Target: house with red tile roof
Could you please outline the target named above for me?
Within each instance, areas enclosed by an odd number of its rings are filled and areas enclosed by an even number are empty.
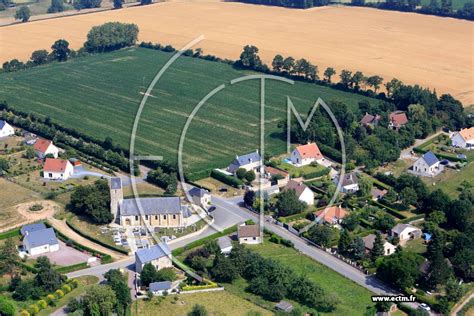
[[[361,118],[360,124],[366,127],[373,127],[376,125],[377,125],[381,118],[381,116],[377,114],[378,115],[372,115],[368,113],[366,113],[362,119]]]
[[[456,132],[451,136],[452,146],[455,147],[469,150],[474,149],[474,126],[469,128],[462,129],[458,132]]]
[[[43,159],[48,155],[52,155],[55,158],[57,158],[59,153],[59,149],[54,145],[52,141],[45,139],[41,139],[41,138],[36,141],[34,145],[34,149],[38,158]]]
[[[311,164],[312,162],[316,162],[320,164],[324,163],[325,159],[316,143],[307,143],[309,144],[297,146],[292,152],[291,155],[291,162],[296,166],[303,166]]]
[[[396,111],[389,114],[389,123],[388,128],[398,131],[401,127],[408,123],[408,119],[405,112],[401,111]]]
[[[339,206],[333,206],[317,211],[315,214],[317,218],[317,221],[321,223],[327,223],[332,225],[336,225],[341,223],[343,218],[347,216],[348,212],[343,208]]]
[[[276,183],[278,187],[282,187],[286,185],[288,182],[290,178],[289,173],[285,171],[269,166],[265,166],[265,174],[266,178],[271,179],[277,179]]]
[[[43,167],[43,178],[50,180],[66,180],[73,175],[74,169],[71,163],[67,160],[52,158],[46,158],[45,163]]]

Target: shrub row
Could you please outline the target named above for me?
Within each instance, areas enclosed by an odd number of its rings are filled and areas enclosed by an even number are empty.
[[[294,246],[293,242],[287,239],[285,239],[275,234],[272,234],[269,240],[274,243],[277,244],[281,244],[285,246],[290,248],[294,248]]]
[[[309,210],[309,211],[304,212],[291,215],[287,216],[278,217],[277,220],[282,223],[288,223],[297,220],[307,218],[308,214],[310,214],[314,211]]]
[[[223,173],[215,169],[211,171],[211,177],[224,183],[230,186],[237,188],[241,187],[243,184],[243,182],[239,179],[233,176],[230,176]]]
[[[228,235],[237,231],[237,225],[232,226],[226,229],[221,232],[218,232],[198,240],[192,242],[185,246],[176,249],[172,251],[172,256],[177,256],[188,250],[192,249],[205,244],[206,242],[223,236]]]
[[[329,168],[324,168],[324,169],[317,171],[306,174],[303,174],[303,178],[305,179],[309,179],[321,177],[326,175],[329,174],[330,170]]]
[[[321,143],[318,143],[318,146],[323,155],[337,162],[341,162],[342,160],[342,153],[339,151],[331,147]]]
[[[79,270],[87,268],[88,266],[87,262],[81,262],[83,263],[74,264],[72,265],[59,267],[55,269],[58,273],[64,274]]]
[[[424,218],[425,214],[420,214],[415,216],[414,216],[400,220],[400,223],[408,223],[415,220],[422,219]]]
[[[189,182],[196,181],[209,177],[212,171],[212,169],[204,169],[206,170],[202,170],[190,173],[185,175],[186,180]]]
[[[129,251],[125,249],[118,247],[117,246],[108,244],[87,234],[83,232],[73,224],[70,220],[71,219],[67,219],[66,222],[67,226],[69,227],[75,232],[81,236],[91,241],[111,250],[127,255],[129,254]]]
[[[379,202],[371,200],[370,203],[379,207],[383,208],[388,213],[396,217],[401,220],[406,219],[406,216],[402,214],[398,211]]]
[[[207,284],[203,285],[186,285],[181,288],[182,291],[202,290],[206,289],[210,289],[219,287],[219,285],[209,280],[205,280]]]
[[[19,227],[2,233],[0,233],[0,240],[3,240],[8,238],[15,237],[20,235],[20,229]]]

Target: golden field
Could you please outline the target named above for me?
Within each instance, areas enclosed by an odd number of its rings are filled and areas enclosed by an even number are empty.
[[[319,66],[320,74],[330,65],[337,70],[345,69],[362,71],[367,75],[379,74],[386,80],[395,77],[407,83],[425,86],[436,89],[438,93],[450,93],[467,105],[474,103],[473,62],[473,44],[474,24],[468,21],[415,14],[354,7],[324,7],[305,10],[300,10],[232,3],[199,1],[190,3],[172,2],[58,18],[0,27],[0,62],[15,58],[27,60],[33,50],[47,48],[57,39],[66,38],[74,48],[79,48],[85,40],[87,33],[92,26],[109,21],[134,22],[140,27],[139,40],[172,45],[178,48],[201,34],[206,38],[195,46],[203,48],[205,53],[232,59],[238,58],[243,46],[252,43],[257,46],[264,61],[270,63],[276,53],[297,58],[307,58]]]

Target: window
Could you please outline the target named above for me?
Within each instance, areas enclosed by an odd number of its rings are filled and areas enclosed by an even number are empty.
[[[135,216],[135,220],[138,220],[138,217],[140,216]]]
[[[145,219],[148,220],[149,218],[149,216],[147,215],[145,215]]]
[[[168,219],[167,218],[167,215],[163,215],[164,220]]]
[[[254,237],[253,236],[253,240],[256,240],[258,238]]]
[[[174,213],[173,218],[174,219],[176,219],[176,215]]]
[[[49,175],[49,178],[52,178],[53,177],[52,173],[47,174]]]
[[[155,215],[155,220],[158,220],[158,215]]]

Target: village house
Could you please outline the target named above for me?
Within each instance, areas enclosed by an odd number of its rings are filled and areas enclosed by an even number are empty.
[[[313,162],[315,162],[323,165],[325,163],[325,159],[319,149],[316,143],[307,143],[309,144],[297,146],[292,152],[291,155],[291,160],[292,164],[299,167],[311,164]]]
[[[364,242],[365,248],[367,253],[369,253],[373,248],[376,236],[375,234],[370,234],[362,238]],[[396,249],[396,246],[392,244],[385,240],[383,246],[384,250],[384,256],[386,256],[390,255],[394,253]]]
[[[160,243],[151,247],[140,249],[135,252],[135,269],[137,273],[141,273],[142,269],[145,264],[150,263],[158,270],[165,268],[170,268],[173,266],[172,261],[172,256],[171,252],[166,243]]]
[[[314,192],[307,186],[304,183],[295,181],[294,180],[290,180],[287,185],[283,188],[283,191],[294,190],[296,195],[300,201],[304,202],[308,205],[314,205]]]
[[[272,183],[277,183],[275,184],[279,187],[284,187],[288,182],[290,178],[289,173],[285,171],[269,166],[265,166],[265,177],[271,180],[275,179],[277,181],[272,181]]]
[[[159,282],[153,282],[149,284],[149,291],[153,293],[153,295],[158,296],[162,296],[166,293],[165,292],[168,294],[174,289],[173,284],[171,281],[163,281]]]
[[[242,226],[238,226],[238,230],[237,237],[238,235],[239,244],[258,244],[262,242],[262,238],[260,234],[260,230],[258,225],[240,225]]]
[[[46,158],[43,168],[43,178],[50,180],[66,180],[72,176],[74,172],[74,169],[71,163],[67,160],[51,158]]]
[[[118,203],[118,211],[120,218],[120,226],[131,227],[148,225],[154,227],[161,227],[172,228],[185,227],[186,225],[185,219],[191,216],[191,212],[186,205],[182,205],[180,197],[155,197],[153,198],[125,199]]]
[[[245,155],[240,156],[236,156],[236,157],[232,163],[228,166],[227,171],[233,174],[235,174],[238,169],[242,168],[246,170],[246,171],[250,171],[259,172],[260,167],[263,166],[262,158],[261,157],[257,149],[256,151]]]
[[[37,255],[45,253],[54,252],[59,250],[59,243],[54,232],[53,228],[46,228],[43,223],[36,225],[29,225],[22,228],[23,240],[23,247],[26,252],[30,255]]]
[[[30,233],[34,231],[46,229],[47,228],[45,224],[41,222],[39,223],[35,223],[22,226],[22,227],[20,230],[20,232],[23,237]]]
[[[15,134],[14,128],[4,120],[0,120],[0,138],[3,137],[11,136]]]
[[[371,192],[372,200],[376,201],[383,198],[387,193],[388,191],[385,189],[380,189],[374,186],[371,190]]]
[[[372,115],[366,112],[366,113],[362,119],[361,119],[360,123],[362,126],[374,128],[378,124],[381,118],[381,116],[379,115]]]
[[[401,111],[396,111],[389,114],[389,123],[388,128],[398,131],[400,128],[408,123],[408,119],[405,112]]]
[[[341,186],[341,192],[344,193],[354,193],[358,191],[359,189],[359,181],[358,176],[356,172],[350,172],[352,173],[347,173],[343,175]],[[337,175],[334,179],[335,184],[337,185],[339,181],[341,175]]]
[[[452,142],[452,146],[455,147],[470,150],[474,148],[474,127],[472,127],[468,128],[462,129],[458,132],[453,133],[450,138]]]
[[[422,231],[418,228],[412,225],[408,224],[398,224],[392,228],[391,231],[391,236],[394,237],[398,237],[401,243],[405,242],[412,239],[417,239],[421,237],[422,235]]]
[[[441,173],[443,169],[437,157],[430,151],[421,156],[414,164],[409,172],[422,176],[433,177]]]
[[[33,147],[35,151],[38,158],[43,159],[48,155],[52,155],[52,157],[57,158],[58,158],[59,150],[53,143],[52,141],[44,139],[37,139]]]
[[[211,203],[211,196],[209,191],[201,188],[195,187],[191,188],[188,192],[191,197],[193,203],[202,207],[207,208]]]
[[[343,208],[339,206],[332,206],[315,212],[316,217],[318,222],[321,223],[326,223],[332,225],[337,225],[341,223],[343,218],[347,216],[348,212]]]
[[[217,243],[219,246],[221,254],[227,255],[231,252],[233,247],[232,242],[232,240],[227,236],[222,236],[217,239]]]

